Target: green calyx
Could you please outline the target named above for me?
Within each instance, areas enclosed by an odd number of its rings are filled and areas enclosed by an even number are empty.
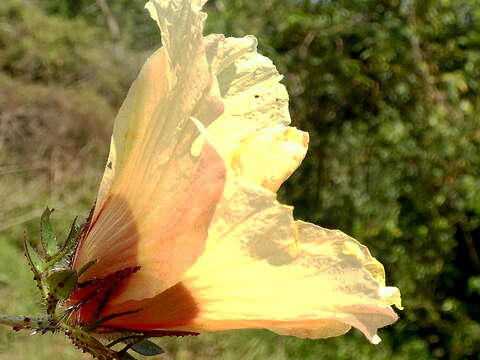
[[[52,255],[56,254],[58,250],[57,243],[57,239],[50,220],[50,216],[54,210],[47,207],[43,213],[41,217],[41,241],[42,247],[47,259],[49,259]]]
[[[47,314],[54,315],[55,310],[59,301],[67,299],[76,287],[79,273],[72,269],[70,263],[82,232],[86,225],[78,226],[75,219],[66,240],[60,245],[55,233],[50,219],[53,209],[46,208],[41,217],[41,246],[39,250],[35,249],[27,238],[24,239],[24,252],[42,297],[47,302]]]

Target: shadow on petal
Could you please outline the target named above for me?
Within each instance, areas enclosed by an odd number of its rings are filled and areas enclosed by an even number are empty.
[[[139,309],[143,309],[140,312],[112,320],[105,324],[105,325],[136,330],[169,329],[179,327],[190,323],[198,314],[199,310],[196,302],[187,288],[182,283],[178,283],[167,290],[158,295],[153,298],[137,301],[129,301],[116,305],[107,307],[104,313],[109,314],[122,312]]]

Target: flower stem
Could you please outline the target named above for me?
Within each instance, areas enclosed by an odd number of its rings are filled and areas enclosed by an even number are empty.
[[[24,330],[37,330],[44,331],[49,329],[50,325],[49,321],[45,319],[25,317],[26,316],[13,316],[2,314],[0,314],[0,325],[11,326],[15,331]]]

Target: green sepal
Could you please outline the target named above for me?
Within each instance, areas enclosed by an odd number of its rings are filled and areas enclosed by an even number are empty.
[[[40,292],[42,297],[46,297],[46,292],[43,285],[42,278],[42,273],[44,265],[42,260],[38,253],[32,246],[28,240],[26,236],[24,238],[24,253],[26,257],[31,270],[34,275],[34,280]]]
[[[24,252],[27,259],[31,268],[34,273],[40,273],[43,271],[44,267],[44,262],[41,257],[38,253],[33,247],[25,235],[24,242]]]
[[[142,355],[147,356],[152,356],[159,355],[164,353],[164,351],[161,347],[149,340],[146,339],[134,344],[130,349]]]
[[[77,347],[81,348],[84,352],[88,352],[96,359],[109,359],[107,360],[119,359],[119,357],[114,357],[117,353],[107,348],[98,340],[93,335],[78,329],[67,326],[63,327],[67,330],[66,335],[70,338]]]
[[[60,252],[69,251],[70,251],[76,246],[77,242],[77,240],[83,228],[83,226],[79,225],[76,224],[77,218],[75,218],[73,222],[66,240],[65,241]]]
[[[56,299],[63,300],[68,298],[73,291],[77,283],[77,272],[74,270],[64,270],[58,271],[52,273],[47,277],[46,281],[49,287],[49,291]]]
[[[45,267],[46,270],[53,268],[55,265],[64,259],[73,252],[77,244],[78,238],[82,231],[83,227],[76,224],[76,217],[72,224],[69,234],[62,247],[58,252],[51,257]]]
[[[50,219],[51,214],[54,210],[47,207],[43,213],[41,217],[41,240],[42,246],[45,252],[47,260],[50,260],[50,257],[57,253],[58,249],[57,244],[57,239],[52,226]]]

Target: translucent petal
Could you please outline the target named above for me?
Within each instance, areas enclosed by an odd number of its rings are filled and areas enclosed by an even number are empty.
[[[249,181],[254,184],[260,185],[274,192],[276,192],[283,183],[297,168],[305,156],[308,148],[308,134],[293,127],[286,127],[282,125],[278,125],[268,129],[258,131],[242,140],[238,147],[234,152],[231,159],[231,165],[236,174]]]
[[[141,265],[141,270],[131,278],[116,301],[124,299],[140,299],[153,296],[175,284],[182,273],[191,266],[203,250],[209,224],[221,195],[225,179],[224,162],[208,143],[197,157],[191,154],[192,143],[199,133],[191,117],[207,125],[221,114],[223,107],[212,70],[221,36],[211,37],[205,42],[202,36],[205,14],[200,12],[199,1],[150,1],[150,8],[157,13],[162,34],[164,46],[147,61],[129,92],[115,122],[110,155],[99,193],[97,205],[88,235],[79,246],[75,259],[75,269],[92,260],[99,261],[83,275],[82,280],[106,275],[129,266]]]
[[[218,55],[216,71],[225,112],[208,127],[209,135],[228,166],[234,170],[236,174],[276,192],[283,182],[299,165],[305,155],[308,143],[308,135],[294,128],[286,127],[290,122],[288,107],[288,94],[285,88],[280,82],[282,77],[269,59],[256,53],[257,40],[250,35],[243,38],[227,38],[221,45]],[[203,142],[200,138],[194,146],[194,153]]]
[[[118,326],[157,328],[172,327],[180,329],[212,331],[243,328],[268,328],[278,333],[313,338],[342,335],[352,326],[358,328],[374,343],[378,340],[376,330],[393,322],[398,318],[390,306],[400,299],[383,298],[384,285],[375,278],[379,274],[370,270],[381,266],[360,243],[339,231],[327,230],[312,224],[293,221],[291,208],[278,204],[273,193],[256,186],[230,178],[213,220],[205,251],[185,274],[178,286],[181,291],[172,288],[169,300],[175,293],[175,303],[171,309],[181,321],[171,322],[162,311],[165,307],[165,295],[161,294],[145,303],[140,302],[120,305],[111,311],[122,311],[130,306],[142,307],[146,311],[111,322]]]
[[[221,96],[225,106],[225,113],[208,128],[213,137],[218,133],[222,139],[219,139],[220,143],[216,142],[222,155],[227,159],[231,149],[246,136],[250,135],[255,131],[273,127],[278,124],[287,125],[291,122],[288,110],[288,94],[284,85],[280,83],[283,76],[279,74],[271,60],[257,53],[257,41],[252,35],[241,39],[227,38],[223,45],[217,73]],[[230,138],[226,139],[222,134],[230,134]],[[232,132],[233,125],[237,130]]]

